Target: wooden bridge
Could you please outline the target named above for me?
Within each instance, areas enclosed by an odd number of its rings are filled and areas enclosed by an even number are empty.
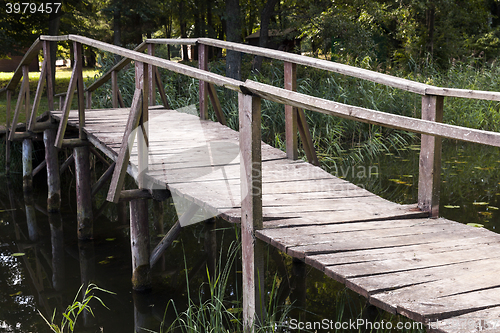
[[[500,134],[441,123],[444,97],[469,98],[500,101],[500,93],[435,87],[336,63],[288,53],[204,38],[175,40],[148,39],[133,51],[76,35],[57,37],[41,36],[28,51],[10,83],[0,91],[7,94],[7,140],[23,140],[23,174],[27,191],[34,172],[31,163],[31,141],[42,132],[46,150],[45,160],[35,171],[46,168],[48,177],[48,211],[58,210],[60,205],[58,147],[72,147],[75,153],[60,168],[74,160],[76,171],[79,239],[92,238],[92,195],[110,180],[107,201],[118,203],[130,201],[134,288],[141,289],[150,285],[149,270],[164,250],[198,211],[241,224],[243,259],[243,303],[245,329],[250,332],[259,313],[263,290],[257,287],[264,275],[263,244],[267,243],[319,270],[365,297],[375,306],[427,324],[430,332],[471,332],[480,329],[493,332],[500,331],[500,284],[497,278],[497,269],[500,265],[500,235],[438,217],[442,137],[500,147]],[[303,109],[422,134],[419,179],[418,204],[400,206],[325,172],[319,167]],[[422,95],[422,120],[343,104],[295,92],[297,64],[343,74],[416,93]],[[248,80],[243,82],[208,72],[207,47],[214,47],[284,60],[285,88],[280,88]],[[200,80],[200,116],[171,110],[161,84],[158,67]],[[190,202],[178,221],[155,249],[149,250],[147,199],[164,200],[169,194]],[[73,41],[76,61],[65,99],[57,111],[54,106],[49,51],[49,42]],[[286,117],[286,153],[261,142],[260,104],[262,98],[284,104]],[[107,74],[87,88],[82,84],[81,44],[120,55],[124,58]],[[197,44],[199,57],[199,69],[154,57],[154,44]],[[227,128],[214,85],[221,86],[238,92],[239,132]],[[131,107],[125,107],[119,91],[116,73],[133,60],[135,64],[136,87]],[[43,47],[44,61],[36,95],[30,105],[27,66]],[[89,150],[98,156],[102,153],[114,161],[96,184],[91,187],[89,175]],[[111,79],[113,109],[92,109],[92,91]],[[36,116],[45,81],[50,112],[41,119]],[[23,76],[12,121],[9,101]],[[298,133],[310,164],[297,159]],[[126,172],[136,180],[137,189],[123,189]],[[209,98],[219,122],[207,120]],[[24,110],[28,121],[19,127],[18,116]],[[70,110],[74,93],[79,101],[77,110]],[[155,105],[157,88],[163,105]]]

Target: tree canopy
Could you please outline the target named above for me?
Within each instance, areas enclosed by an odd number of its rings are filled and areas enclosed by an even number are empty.
[[[137,44],[147,37],[207,37],[232,40],[242,40],[262,27],[264,32],[268,29],[293,31],[302,39],[300,52],[312,52],[333,60],[368,56],[379,61],[394,64],[404,64],[415,59],[430,59],[446,65],[451,59],[472,56],[492,59],[500,54],[500,2],[496,0],[282,0],[230,0],[145,0],[141,1],[125,0],[76,0],[63,2],[59,16],[58,34],[76,33],[121,45]],[[0,0],[4,14],[0,18],[0,56],[4,56],[13,51],[21,51],[30,45],[39,34],[54,33],[49,28],[49,21],[54,19],[54,15],[40,12],[22,14],[6,13],[7,0]],[[35,0],[30,2],[41,4],[46,1]]]

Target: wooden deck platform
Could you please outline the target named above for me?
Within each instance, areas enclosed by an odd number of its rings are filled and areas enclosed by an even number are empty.
[[[489,332],[500,332],[500,284],[495,267],[500,266],[500,236],[484,229],[471,227],[441,218],[429,219],[413,205],[395,204],[305,162],[288,160],[284,152],[262,143],[262,168],[264,229],[256,231],[257,237],[284,252],[302,260],[369,299],[371,303],[392,313],[398,313],[418,321],[433,322],[432,328],[438,332],[473,332],[472,325],[482,325]],[[211,214],[218,215],[231,222],[239,222],[241,201],[238,133],[218,123],[199,120],[197,116],[152,106],[149,111],[149,168],[147,172],[150,185],[168,189],[173,193],[199,205]],[[91,143],[115,161],[118,154],[130,109],[85,110],[86,123],[85,130]],[[136,148],[132,148],[131,161],[128,171],[134,178],[138,175]],[[69,121],[70,126],[78,126],[78,111],[71,111]],[[58,120],[61,116],[61,111],[51,113]]]

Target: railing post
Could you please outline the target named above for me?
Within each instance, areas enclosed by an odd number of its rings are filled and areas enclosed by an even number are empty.
[[[241,184],[241,226],[242,248],[243,296],[243,318],[244,332],[248,333],[253,332],[255,327],[263,316],[264,306],[264,292],[263,288],[264,270],[263,256],[264,248],[264,243],[255,237],[255,230],[263,229],[262,204],[262,179],[261,172],[262,168],[261,153],[261,98],[239,93],[240,164]]]
[[[418,207],[423,211],[429,212],[431,217],[437,217],[439,213],[440,178],[441,168],[441,138],[435,136],[421,135],[421,144],[419,168]],[[422,95],[422,119],[437,122],[442,122],[443,118],[443,110],[444,96]]]
[[[297,123],[297,108],[293,107],[289,105],[285,105],[285,124],[286,146],[286,151],[288,159],[295,160],[298,158],[298,141],[297,132],[298,128]],[[284,62],[284,81],[285,89],[293,91],[296,91],[296,63]]]
[[[152,106],[156,105],[156,90],[155,73],[156,67],[150,64],[146,67],[148,67],[148,81],[147,81],[149,92],[149,105]],[[148,43],[147,46],[148,54],[152,56],[154,56],[155,52],[155,44]]]
[[[112,107],[115,108],[119,108],[118,95],[118,86],[117,71],[113,70],[111,73],[111,77],[112,97]]]
[[[144,177],[148,169],[148,157],[149,153],[148,149],[149,145],[148,134],[149,134],[148,127],[149,114],[148,111],[149,82],[148,77],[148,64],[140,62],[135,62],[136,78],[136,89],[142,89],[142,111],[139,124],[139,129],[137,133],[138,164],[139,173],[138,182],[138,186],[140,189],[144,188]]]
[[[43,52],[44,62],[46,62],[46,83],[47,87],[46,89],[47,95],[48,107],[50,111],[54,110],[54,89],[52,73],[53,70],[51,62],[50,47],[50,42],[48,41],[44,41],[43,44]]]
[[[207,99],[208,83],[204,81],[200,80],[199,83],[199,97],[200,115],[200,119],[208,119],[208,106]],[[199,69],[206,71],[208,71],[208,67],[207,46],[203,44],[198,44],[198,61]]]

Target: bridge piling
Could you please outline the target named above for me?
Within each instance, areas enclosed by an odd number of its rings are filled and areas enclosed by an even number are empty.
[[[25,193],[32,192],[32,185],[33,187],[32,178],[32,170],[33,172],[32,160],[33,144],[31,139],[27,138],[22,141],[22,154],[23,176],[23,189]]]
[[[47,208],[48,212],[59,212],[61,203],[60,179],[58,159],[58,149],[54,146],[56,134],[56,129],[48,129],[44,131],[43,137],[45,149],[45,156],[47,175],[48,194],[47,201]]]
[[[132,286],[134,290],[140,291],[144,291],[151,288],[150,257],[149,229],[148,216],[148,200],[141,198],[139,199],[130,200],[130,234],[132,257]]]

